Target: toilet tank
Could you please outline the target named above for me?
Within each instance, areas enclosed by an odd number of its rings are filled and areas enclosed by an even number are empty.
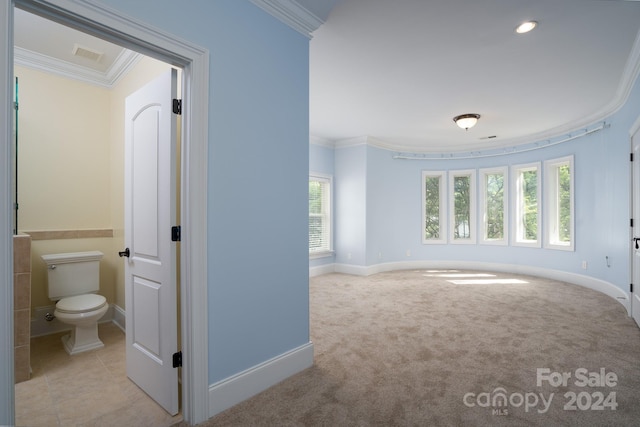
[[[48,279],[48,293],[49,299],[56,301],[65,297],[96,292],[99,290],[99,266],[103,253],[99,251],[89,251],[87,252],[63,253],[42,255],[41,257],[47,265]]]

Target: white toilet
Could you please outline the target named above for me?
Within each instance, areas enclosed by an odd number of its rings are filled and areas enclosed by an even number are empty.
[[[99,290],[99,266],[103,253],[95,251],[88,252],[66,253],[42,255],[42,258],[47,265],[48,277],[48,296],[53,301],[57,301],[54,315],[59,321],[73,326],[70,336],[66,335],[62,337],[65,350],[71,355],[90,350],[103,347],[104,345],[98,336],[97,321],[108,311],[108,305],[105,297],[94,293]]]

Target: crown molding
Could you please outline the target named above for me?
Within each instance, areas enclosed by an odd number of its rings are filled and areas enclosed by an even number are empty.
[[[329,139],[324,138],[312,135],[309,136],[310,144],[320,146],[331,148],[335,148],[335,142]]]
[[[324,21],[308,10],[299,4],[294,0],[251,0],[252,3],[259,7],[300,33],[311,39],[312,37],[311,33],[322,25]]]
[[[123,50],[113,64],[106,72],[102,72],[48,56],[15,46],[14,49],[14,64],[34,69],[44,72],[102,87],[112,88],[143,56],[127,49]]]
[[[336,149],[352,147],[365,145],[369,145],[370,139],[371,137],[365,135],[363,136],[343,139],[337,140],[334,143]]]
[[[357,146],[364,145],[383,149],[393,151],[397,149],[397,145],[388,143],[380,139],[367,135],[363,136],[355,137],[353,138],[341,139],[334,142],[335,148],[344,148]]]
[[[637,80],[640,75],[640,30],[637,34],[622,75],[620,80],[620,84],[613,102],[614,107],[611,112],[615,112],[619,108],[626,103]],[[640,1],[640,0],[633,0],[636,1]]]

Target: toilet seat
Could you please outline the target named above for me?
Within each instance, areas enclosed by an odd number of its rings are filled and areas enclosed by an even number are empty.
[[[64,298],[58,301],[56,305],[56,310],[62,313],[74,314],[75,313],[82,313],[97,310],[106,305],[106,299],[104,296],[95,294],[83,294],[85,295],[80,295]]]

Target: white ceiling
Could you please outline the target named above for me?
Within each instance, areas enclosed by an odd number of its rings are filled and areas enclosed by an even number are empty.
[[[370,143],[400,151],[423,152],[455,152],[504,147],[560,136],[604,119],[623,104],[640,69],[640,1],[601,0],[296,0],[304,7],[326,22],[314,31],[310,46],[310,134],[336,143],[366,137]],[[140,56],[115,45],[16,9],[15,14],[16,63],[82,79],[91,83],[112,86]],[[477,126],[467,131],[458,128],[451,119],[464,112],[482,115]],[[72,55],[75,44],[104,53],[98,62]],[[537,20],[540,25],[532,32],[521,36],[514,32],[515,26],[527,19]]]
[[[116,83],[141,56],[137,53],[82,32],[66,27],[54,22],[16,8],[14,22],[14,52],[16,64],[30,67],[76,79],[100,86],[109,87]],[[102,54],[97,60],[90,59],[85,56],[73,55],[76,47]]]
[[[640,15],[640,2],[612,0],[339,0],[322,26],[314,32],[310,50],[310,129],[312,135],[333,141],[364,137],[382,147],[415,152],[449,152],[504,147],[557,136],[603,119],[623,104],[638,71]],[[466,112],[482,115],[476,127],[465,131],[455,126],[452,117]],[[539,21],[538,27],[532,33],[517,35],[514,30],[519,23],[531,19]]]

